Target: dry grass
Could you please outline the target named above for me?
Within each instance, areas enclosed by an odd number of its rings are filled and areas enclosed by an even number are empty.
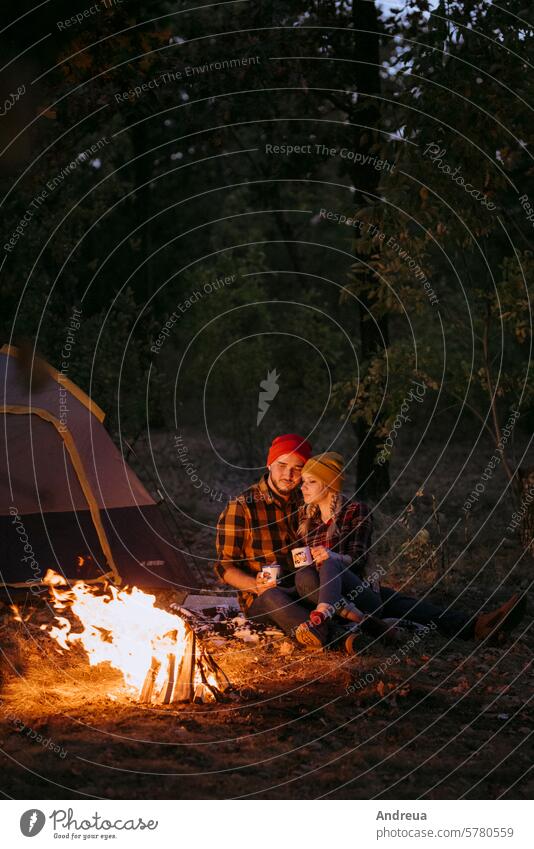
[[[3,626],[3,698],[0,712],[4,754],[2,761],[5,785],[14,798],[226,798],[251,794],[264,798],[313,798],[328,792],[339,798],[399,797],[412,799],[426,793],[435,798],[455,798],[465,792],[473,798],[491,798],[503,793],[513,798],[527,798],[532,791],[528,781],[530,712],[527,702],[532,690],[532,640],[525,636],[506,648],[482,648],[472,655],[472,644],[449,644],[434,634],[393,663],[386,647],[362,644],[362,653],[352,659],[335,652],[308,654],[277,637],[261,645],[235,642],[222,647],[215,642],[210,648],[240,693],[238,698],[224,704],[151,706],[138,705],[121,688],[120,677],[107,666],[90,669],[80,649],[60,655],[36,623],[51,614],[44,610],[34,612],[28,623]]]

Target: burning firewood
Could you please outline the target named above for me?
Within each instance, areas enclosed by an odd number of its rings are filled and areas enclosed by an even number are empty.
[[[162,664],[153,656],[150,668],[148,671],[139,696],[139,701],[143,703],[152,701],[157,675]]]
[[[55,610],[70,611],[83,625],[82,631],[73,631],[71,621],[65,616],[56,616],[56,624],[50,628],[41,626],[66,651],[77,643],[81,644],[87,653],[90,666],[107,662],[122,673],[126,683],[139,702],[166,704],[181,702],[221,700],[230,685],[227,677],[201,643],[190,624],[177,614],[155,607],[155,597],[135,588],[120,590],[111,585],[104,590],[79,581],[68,587],[64,578],[50,570],[46,577]]]

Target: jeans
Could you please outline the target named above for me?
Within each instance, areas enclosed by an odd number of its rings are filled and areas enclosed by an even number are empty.
[[[474,635],[474,626],[469,615],[464,612],[446,609],[426,600],[421,600],[402,594],[389,587],[380,587],[380,593],[375,593],[366,581],[360,578],[347,567],[344,567],[337,561],[329,557],[318,569],[314,566],[303,567],[297,570],[295,578],[296,589],[299,595],[314,604],[324,601],[334,606],[343,597],[365,613],[372,613],[382,618],[405,618],[423,625],[434,623],[440,632],[446,636],[455,636],[465,639],[472,639]]]
[[[296,628],[309,619],[309,609],[303,605],[294,590],[274,587],[265,591],[260,595],[256,597],[246,612],[246,617],[254,621],[266,624],[273,622],[287,634],[291,636]]]
[[[337,607],[341,606],[344,600],[351,602],[358,608],[365,612],[370,612],[381,604],[381,600],[367,584],[345,566],[336,557],[331,557],[321,563],[318,569],[314,566],[301,567],[295,573],[295,583],[298,594],[313,604],[324,603]]]

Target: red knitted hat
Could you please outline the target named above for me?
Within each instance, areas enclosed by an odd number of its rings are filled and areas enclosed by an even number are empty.
[[[293,453],[297,454],[305,462],[310,458],[312,451],[312,447],[309,441],[297,434],[286,434],[278,436],[274,439],[270,447],[267,459],[267,466],[271,465],[277,458],[284,454]]]

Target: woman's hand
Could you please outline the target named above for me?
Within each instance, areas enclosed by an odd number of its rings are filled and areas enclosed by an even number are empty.
[[[318,566],[327,559],[332,556],[333,552],[329,549],[324,546],[312,546],[311,549],[311,553],[315,563]]]

